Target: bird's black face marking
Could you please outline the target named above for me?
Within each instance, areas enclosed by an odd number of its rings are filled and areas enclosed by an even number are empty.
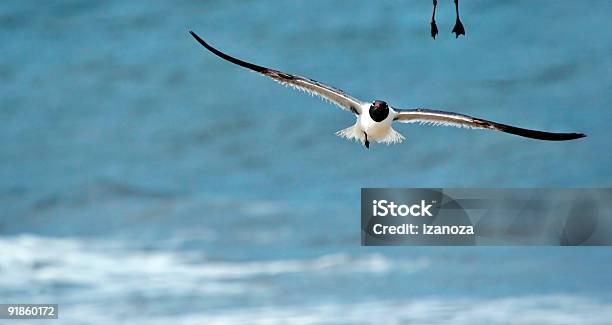
[[[369,113],[370,117],[376,122],[380,122],[384,120],[388,117],[389,113],[389,108],[386,102],[378,100],[377,100],[373,102],[374,103],[370,106]]]

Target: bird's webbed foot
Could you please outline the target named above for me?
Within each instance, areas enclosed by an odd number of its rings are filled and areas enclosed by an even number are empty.
[[[454,27],[452,31],[452,33],[455,33],[457,38],[461,35],[465,35],[465,30],[463,25],[460,19],[459,11],[459,7],[458,0],[454,0],[455,7],[456,11],[456,22]]]
[[[438,35],[438,29],[435,20],[432,20],[431,23],[431,35],[434,40],[435,40],[437,33]]]
[[[437,4],[437,0],[433,0],[433,10],[431,22],[431,35],[433,39],[435,39],[437,34],[438,34],[438,29],[435,21],[435,17]]]
[[[455,33],[457,38],[461,35],[465,35],[465,30],[463,25],[460,19],[458,18],[457,17],[456,23],[452,31],[452,33]]]
[[[369,143],[367,133],[364,132],[365,136],[365,139],[364,144],[367,149],[369,149]]]

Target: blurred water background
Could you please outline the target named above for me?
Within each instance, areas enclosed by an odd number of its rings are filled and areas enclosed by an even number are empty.
[[[604,323],[612,319],[612,252],[609,248],[509,247],[448,248],[440,247],[360,247],[359,194],[362,187],[603,187],[611,186],[612,52],[609,17],[612,12],[611,1],[463,1],[461,10],[467,36],[456,40],[450,32],[455,21],[452,1],[439,1],[437,21],[440,33],[434,42],[429,35],[431,1],[180,1],[0,1],[0,121],[0,303],[59,303],[61,323],[194,323],[275,321],[310,322],[453,322]],[[410,125],[398,126],[408,140],[398,146],[373,145],[370,150],[336,137],[333,133],[353,123],[352,115],[225,62],[204,51],[187,33],[191,28],[220,49],[253,62],[326,82],[365,100],[383,99],[395,106],[440,108],[529,128],[589,134],[587,139],[560,143],[540,142],[492,132]]]

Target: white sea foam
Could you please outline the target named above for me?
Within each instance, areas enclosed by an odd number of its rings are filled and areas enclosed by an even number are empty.
[[[138,324],[166,324],[170,323],[187,324],[331,324],[339,323],[378,324],[515,324],[608,324],[612,316],[612,304],[580,297],[561,295],[546,295],[542,296],[528,296],[497,299],[442,299],[430,298],[426,299],[374,301],[349,304],[332,303],[283,307],[269,306],[258,308],[238,308],[216,312],[206,312],[166,316],[133,317],[129,319],[129,323]],[[126,319],[110,314],[101,314],[92,306],[67,309],[69,319],[94,323],[115,323]]]
[[[210,259],[205,256],[175,251],[144,251],[122,246],[120,242],[83,240],[71,238],[49,238],[27,235],[0,238],[0,296],[4,299],[41,303],[59,303],[61,319],[66,323],[100,323],[165,324],[169,323],[198,324],[290,323],[295,324],[330,323],[439,323],[470,324],[474,323],[565,324],[577,323],[606,324],[612,317],[612,304],[580,296],[564,295],[539,295],[465,299],[441,297],[423,297],[373,300],[371,296],[360,299],[348,299],[326,296],[320,300],[316,296],[300,301],[279,303],[278,297],[283,297],[284,285],[274,285],[276,277],[307,279],[356,275],[384,276],[397,271],[404,273],[423,271],[429,267],[429,259],[419,259],[400,262],[378,254],[359,255],[341,254],[326,255],[314,258],[261,261],[222,261]],[[239,301],[249,296],[250,305],[243,306]],[[223,301],[222,308],[215,308],[213,301]],[[181,309],[191,301],[197,308]]]
[[[75,239],[49,238],[23,235],[18,237],[0,238],[0,269],[2,273],[0,280],[0,292],[5,291],[19,292],[42,287],[57,285],[82,288],[77,292],[81,295],[109,298],[132,293],[139,293],[151,296],[158,294],[180,294],[187,291],[193,294],[222,296],[243,294],[269,290],[267,286],[251,280],[257,278],[301,273],[307,272],[313,275],[362,273],[383,274],[394,269],[400,269],[405,272],[415,271],[427,267],[429,261],[421,259],[409,263],[392,261],[379,254],[356,256],[345,254],[326,255],[309,259],[297,259],[258,261],[226,261],[210,260],[201,254],[185,253],[173,251],[154,251],[150,252],[123,248],[112,243],[97,241],[83,241]]]

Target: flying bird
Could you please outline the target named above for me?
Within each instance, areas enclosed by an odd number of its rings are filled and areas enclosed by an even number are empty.
[[[223,59],[271,78],[280,84],[294,88],[319,97],[334,104],[356,116],[356,124],[335,133],[342,137],[360,142],[368,149],[371,141],[388,144],[399,143],[406,139],[392,127],[393,122],[410,123],[417,123],[461,127],[465,128],[494,130],[534,139],[554,141],[574,140],[586,136],[580,133],[554,133],[525,129],[498,123],[461,114],[436,110],[418,108],[414,109],[399,109],[389,106],[385,101],[377,100],[370,103],[359,100],[338,89],[311,79],[264,67],[235,58],[218,50],[207,43],[196,34],[190,30],[191,35],[203,46],[209,51]]]

